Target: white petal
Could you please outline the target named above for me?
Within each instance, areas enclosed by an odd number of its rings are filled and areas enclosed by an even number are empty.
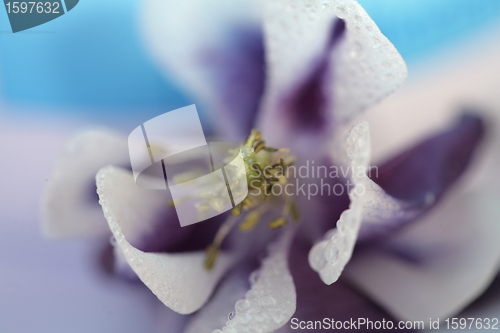
[[[108,167],[99,171],[96,177],[99,196],[104,214],[118,246],[122,251],[128,263],[145,285],[167,306],[173,310],[182,314],[187,314],[196,311],[206,302],[219,279],[225,272],[232,261],[229,255],[221,253],[216,265],[210,272],[204,268],[204,252],[194,252],[174,254],[160,253],[145,253],[132,246],[126,238],[124,234],[133,236],[142,233],[152,225],[147,222],[154,220],[150,218],[163,206],[168,204],[166,191],[146,190],[138,187],[135,183],[131,173],[114,167]]]
[[[235,302],[244,295],[248,288],[248,277],[240,271],[241,272],[234,272],[223,280],[220,287],[215,291],[214,295],[204,307],[197,312],[189,322],[185,332],[186,333],[211,332],[224,326],[228,320],[230,312],[233,311]]]
[[[95,175],[101,167],[112,164],[125,166],[130,163],[126,139],[114,133],[102,130],[91,130],[80,133],[68,142],[54,166],[42,199],[42,225],[44,233],[49,236],[60,237],[80,235],[87,236],[96,236],[109,234],[109,230],[98,202],[95,185]]]
[[[312,269],[319,272],[321,279],[327,284],[331,284],[337,281],[345,267],[351,258],[359,233],[361,224],[377,224],[388,219],[404,215],[408,217],[412,212],[405,211],[404,203],[391,197],[379,186],[367,176],[371,154],[371,143],[369,126],[367,122],[360,122],[350,130],[341,144],[337,147],[339,152],[336,156],[336,160],[340,161],[349,160],[351,163],[342,162],[349,171],[353,186],[349,194],[351,203],[348,210],[344,211],[336,225],[336,229],[329,230],[325,235],[323,240],[314,245],[309,254],[309,262]]]
[[[344,273],[360,288],[396,317],[406,320],[429,320],[429,318],[444,318],[454,316],[485,290],[500,269],[500,245],[499,238],[500,232],[498,196],[479,192],[473,192],[469,194],[450,196],[429,215],[420,222],[407,229],[395,241],[393,245],[403,249],[408,249],[418,255],[425,255],[420,263],[410,262],[386,252],[372,251],[354,259]]]
[[[203,57],[208,50],[222,52],[226,50],[230,45],[226,45],[235,28],[260,27],[257,5],[258,1],[240,0],[200,0],[180,1],[146,0],[143,4],[140,23],[143,39],[148,50],[156,62],[165,73],[172,75],[200,102],[205,103],[216,113],[221,111],[224,106],[221,100],[221,94],[216,85],[212,66],[205,61]],[[225,116],[217,119],[217,125],[226,132],[232,132],[232,129],[223,125],[232,125]]]
[[[319,272],[320,276],[324,283],[331,284],[337,281],[345,267],[351,258],[358,235],[363,216],[370,207],[372,194],[369,187],[373,182],[366,176],[366,171],[369,164],[371,147],[370,142],[370,133],[368,123],[364,122],[360,122],[351,130],[346,141],[347,147],[345,150],[350,160],[351,176],[354,186],[350,191],[349,195],[351,202],[349,208],[343,212],[337,224],[337,228],[328,231],[325,235],[325,239],[314,245],[309,254],[309,262],[312,269]]]
[[[283,326],[292,316],[295,312],[296,308],[296,292],[292,277],[289,270],[287,260],[287,256],[292,239],[294,235],[294,229],[288,228],[277,242],[271,244],[268,256],[263,260],[261,268],[254,272],[250,277],[251,288],[242,299],[235,303],[235,317],[226,324],[222,331],[227,333],[262,332],[271,332]]]
[[[263,105],[264,111],[276,109],[276,105],[285,91],[295,83],[298,75],[305,74],[307,69],[322,52],[330,33],[332,22],[338,17],[345,19],[347,29],[343,43],[332,51],[333,77],[330,93],[334,95],[332,110],[338,122],[342,123],[381,100],[403,84],[407,76],[407,67],[401,56],[390,42],[381,32],[365,11],[355,0],[337,0],[327,3],[317,0],[295,0],[287,1],[273,0],[265,2],[264,21],[268,75],[265,99]],[[260,126],[267,135],[272,135],[277,119],[272,118],[277,116],[271,112],[260,113]]]

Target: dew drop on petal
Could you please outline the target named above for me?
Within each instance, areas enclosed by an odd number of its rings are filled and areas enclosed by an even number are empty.
[[[250,300],[256,298],[258,294],[257,291],[253,290],[249,290],[246,294],[246,298]]]
[[[250,307],[250,302],[246,299],[241,299],[237,301],[235,305],[235,308],[237,312],[243,312],[247,311]]]
[[[267,314],[261,311],[259,312],[255,315],[255,320],[258,322],[264,322],[267,318],[268,317]]]
[[[276,304],[276,300],[271,296],[263,296],[259,301],[259,303],[261,306],[268,307],[272,306]]]
[[[237,314],[233,311],[229,313],[228,316],[228,320],[232,320],[236,315]]]
[[[339,6],[341,7],[337,7],[337,16],[342,19],[346,17],[347,17],[347,11],[345,7]]]
[[[325,242],[321,242],[317,244],[316,244],[309,253],[309,263],[312,269],[316,271],[320,270],[325,266],[326,262],[324,253],[326,244]]]
[[[349,52],[349,56],[352,58],[359,58],[361,57],[363,53],[363,49],[362,45],[358,42],[354,42],[351,46]]]
[[[249,278],[249,280],[252,285],[257,283],[259,278],[259,276],[260,276],[258,271],[253,271],[255,272],[252,272]]]
[[[241,323],[245,325],[249,323],[252,319],[252,317],[251,315],[247,313],[242,313],[244,314],[238,314],[238,318]]]
[[[340,251],[337,243],[334,239],[327,244],[327,245],[325,249],[325,258],[330,264],[334,264],[338,259],[340,254]]]
[[[275,312],[272,316],[273,321],[274,321],[279,324],[283,323],[286,319],[286,317],[283,313],[279,312]]]

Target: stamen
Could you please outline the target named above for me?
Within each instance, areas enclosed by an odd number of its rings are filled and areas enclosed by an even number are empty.
[[[212,244],[207,248],[205,260],[205,267],[209,270],[211,270],[214,266],[218,257],[220,251],[219,247],[216,246]]]
[[[279,182],[279,179],[275,177],[271,176],[272,177],[268,178],[268,180],[271,184],[275,185],[274,184]]]
[[[260,219],[261,215],[260,211],[258,210],[254,210],[248,214],[238,228],[242,231],[247,232],[253,230],[253,229],[258,223]]]
[[[289,221],[298,222],[299,218],[299,212],[292,198],[280,191],[280,195],[273,192],[274,186],[285,186],[289,182],[287,168],[293,165],[295,158],[289,155],[290,150],[286,148],[275,148],[267,146],[261,133],[254,129],[241,148],[241,154],[243,158],[247,175],[248,193],[246,198],[231,210],[231,215],[220,227],[212,243],[206,250],[205,265],[206,269],[212,269],[215,265],[221,249],[221,244],[237,222],[241,221],[238,229],[243,232],[248,232],[254,229],[262,219],[263,213],[272,211],[271,205],[283,204],[282,214],[268,223],[268,228],[275,229],[285,227]]]
[[[255,153],[257,153],[262,149],[265,147],[265,142],[263,141],[259,141],[256,145],[254,149],[255,149]]]
[[[234,216],[239,216],[241,214],[242,208],[242,203],[241,203],[237,205],[231,210],[231,214]]]
[[[261,167],[258,163],[252,163],[251,166],[255,171],[259,171],[260,175],[261,173],[262,175],[263,171]]]
[[[282,227],[286,225],[286,218],[282,216],[271,221],[268,225],[271,229],[277,229]]]
[[[270,171],[269,168],[265,168],[264,170],[264,174],[265,178],[269,179],[269,178],[273,177],[273,176]]]
[[[215,264],[220,251],[221,244],[225,238],[229,233],[236,223],[238,219],[236,216],[230,216],[220,227],[216,235],[212,244],[207,247],[205,261],[205,266],[208,270],[212,269]]]
[[[243,209],[247,210],[253,207],[254,205],[254,204],[250,198],[248,197],[243,200],[242,205]]]

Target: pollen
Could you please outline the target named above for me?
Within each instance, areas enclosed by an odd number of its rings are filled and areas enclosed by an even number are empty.
[[[278,148],[268,146],[263,136],[259,131],[254,129],[239,149],[241,155],[244,161],[248,187],[248,195],[244,200],[233,208],[227,221],[222,224],[213,241],[206,251],[205,267],[210,270],[215,265],[223,241],[233,227],[238,224],[240,232],[249,232],[256,228],[263,220],[269,229],[276,229],[285,228],[291,222],[297,223],[300,217],[298,209],[293,198],[289,196],[281,188],[280,192],[274,188],[287,186],[289,180],[287,169],[293,164],[295,159],[287,148]],[[234,156],[235,151],[228,151],[229,155]]]
[[[239,226],[240,230],[243,231],[249,231],[251,230],[256,226],[260,219],[261,213],[257,210],[255,210],[247,214]]]

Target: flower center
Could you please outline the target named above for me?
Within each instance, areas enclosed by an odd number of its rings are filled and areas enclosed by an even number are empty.
[[[263,219],[263,215],[270,212],[271,208],[282,206],[281,214],[266,221],[269,228],[274,229],[285,227],[290,221],[298,222],[299,218],[298,210],[294,201],[283,189],[288,184],[288,168],[294,163],[295,159],[287,148],[278,149],[267,146],[260,132],[254,129],[239,149],[243,157],[246,173],[248,188],[248,194],[244,200],[233,208],[230,216],[220,227],[211,245],[206,249],[205,268],[210,269],[215,265],[223,240],[235,225],[239,223],[239,231],[248,232],[254,229]],[[232,151],[230,155],[234,156],[236,152]],[[277,186],[282,189],[276,190]]]

